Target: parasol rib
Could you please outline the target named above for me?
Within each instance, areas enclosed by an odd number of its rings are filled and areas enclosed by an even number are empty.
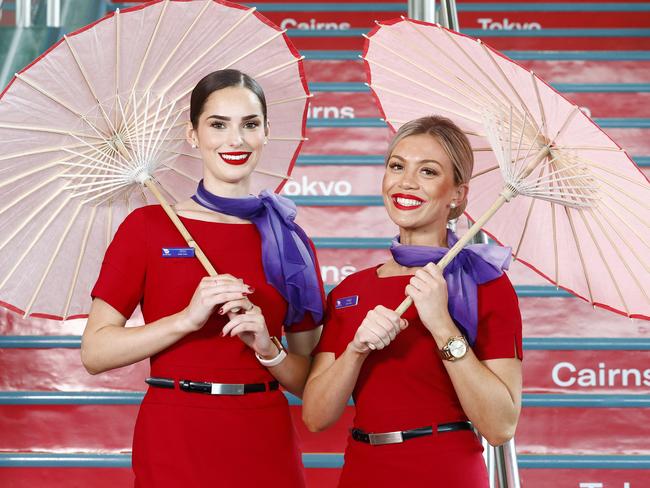
[[[308,99],[313,98],[313,95],[309,94],[305,94],[307,95],[304,95],[288,98],[271,101],[266,105],[271,106],[278,105],[291,102],[304,100]]]
[[[159,28],[167,8],[170,0],[165,0],[153,31],[142,59],[130,91],[131,95],[129,98],[126,109],[123,112],[123,114],[127,113],[130,107],[131,99],[135,92],[136,87],[138,84],[146,63],[155,39],[156,39]],[[133,97],[134,101],[135,97]]]
[[[112,201],[108,201],[108,215],[106,225],[107,223],[105,237],[106,237],[105,242],[105,247],[107,248],[109,246],[112,239],[112,229],[113,213],[114,211]]]
[[[570,211],[572,207],[563,207],[566,215],[572,232],[573,238],[573,242],[575,243],[581,265],[583,271],[583,275],[585,279],[588,291],[589,297],[589,302],[593,304],[594,300],[592,291],[591,282],[587,269],[582,251],[573,220],[573,218]]]
[[[566,118],[562,125],[553,138],[548,144],[550,145],[555,143],[555,142],[560,135],[568,126],[575,116],[581,110],[576,106],[574,106],[574,108],[569,114]]]
[[[459,45],[452,35],[444,29],[441,29],[442,34],[444,35],[460,50],[468,61],[482,74],[502,98],[497,104],[497,105],[510,103],[510,99],[492,79],[491,77],[487,75],[484,71],[467,51]],[[464,73],[472,78],[472,80],[479,84],[483,89],[489,93],[494,100],[498,99],[484,84],[479,81],[456,60],[451,56],[447,54],[446,56],[454,62]],[[441,52],[444,52],[439,48],[437,49]],[[431,40],[430,44],[434,44]]]
[[[115,127],[105,111],[103,106],[100,101],[93,86],[88,77],[86,71],[83,67],[76,51],[70,42],[68,36],[64,34],[63,38],[65,43],[68,47],[79,70],[86,84],[86,85],[100,110],[111,131],[116,132]]]
[[[607,195],[610,199],[624,209],[638,221],[642,223],[646,227],[650,227],[650,222],[644,219],[642,214],[639,213],[638,209],[634,210],[630,208],[614,194],[609,192],[606,187],[600,187],[599,190],[603,193]]]
[[[630,177],[614,171],[611,169],[594,162],[588,159],[580,157],[578,157],[575,159],[590,167],[596,168],[607,173],[611,175],[625,180],[646,190],[649,188],[647,182],[642,181],[638,181]],[[604,182],[606,181],[601,177],[595,175],[593,176]]]
[[[639,199],[634,196],[627,191],[623,188],[615,184],[608,180],[605,180],[597,175],[594,175],[594,178],[606,184],[607,187],[610,187],[617,191],[619,194],[624,195],[638,205],[645,211],[650,212],[650,206],[646,202]],[[603,186],[598,185],[599,189],[603,190]],[[607,194],[611,196],[610,192]]]
[[[608,263],[604,255],[599,242],[596,239],[591,227],[589,223],[584,214],[585,212],[582,210],[578,210],[578,213],[583,221],[594,243],[599,254],[600,258],[604,265],[613,283],[619,297],[628,316],[630,315],[630,311],[624,296],[621,290],[617,280]]]
[[[229,68],[243,59],[247,57],[258,50],[274,40],[279,37],[284,35],[287,31],[285,30],[278,31],[266,40],[261,43],[244,54],[227,64],[224,68],[225,69]]]
[[[208,0],[198,13],[179,41],[176,44],[167,58],[162,64],[149,83],[146,87],[145,91],[149,92],[156,81],[157,81],[171,60],[195,26],[212,2]]]
[[[86,138],[105,140],[105,138],[100,136],[82,133],[75,132],[65,129],[60,129],[44,127],[34,126],[29,126],[12,124],[8,124],[0,123],[0,129],[24,130],[26,131],[43,132],[55,134],[68,135],[75,135],[79,137],[88,137]]]
[[[69,233],[71,228],[82,208],[82,204],[79,204],[74,213],[69,220],[67,225],[62,234],[42,276],[34,292],[27,305],[23,314],[23,317],[28,317],[46,279],[49,274],[54,263],[60,252],[62,246]]]
[[[435,60],[416,45],[416,49],[425,55],[425,58],[427,58],[451,76],[458,82],[462,84],[478,95],[484,102],[488,104],[493,103],[498,106],[503,104],[503,100],[498,100],[490,90],[486,87],[469,72],[458,61],[443,50],[431,39],[427,36],[412,22],[405,18],[404,19],[409,27],[410,27],[422,37],[440,54],[446,58],[478,86],[484,91],[482,92],[476,89],[472,84],[468,83],[462,78],[458,76],[441,63]]]
[[[552,231],[553,244],[554,256],[554,275],[556,286],[559,282],[559,257],[558,250],[557,231],[556,212],[555,203],[551,201],[551,209]],[[551,180],[551,186],[554,184]]]
[[[600,200],[599,205],[606,207],[609,211],[617,217],[617,222],[622,222],[627,229],[633,234],[635,235],[639,242],[643,244],[648,250],[650,253],[650,243],[638,233],[637,229],[633,226],[618,212],[611,207],[605,200]],[[611,226],[611,222],[606,217],[603,212],[603,215]]]
[[[490,100],[484,97],[481,93],[474,90],[478,98],[474,97],[466,92],[462,91],[450,83],[435,75],[435,73],[422,66],[414,61],[409,59],[397,51],[394,50],[384,43],[376,38],[373,41],[394,55],[401,60],[413,66],[420,71],[433,78],[454,91],[464,99],[470,98],[476,105],[482,105],[490,102]],[[372,60],[367,57],[363,59],[367,62],[376,65],[403,78],[413,81],[409,78],[401,74],[374,60]],[[456,78],[456,81],[461,81],[460,85],[469,86],[465,82],[457,79],[452,73],[444,68],[443,69]],[[444,95],[457,103],[463,103],[458,100]],[[368,35],[364,35],[365,39],[369,39]]]
[[[0,215],[1,215],[13,207],[17,204],[26,199],[51,183],[60,177],[60,173],[49,178],[30,188],[27,192],[23,193],[12,201],[6,204],[0,211]]]
[[[600,151],[621,152],[626,152],[622,149],[617,147],[599,146],[566,146],[554,144],[555,149],[574,150],[593,150]]]
[[[114,104],[113,109],[115,117],[114,127],[119,127],[118,112],[118,103],[120,91],[120,65],[121,61],[120,54],[120,9],[117,8],[114,15],[115,21],[114,23],[115,27],[115,39],[116,53],[114,85],[115,88],[114,93]]]
[[[376,65],[400,78],[401,78],[417,85],[429,91],[454,103],[454,104],[458,104],[471,111],[477,114],[481,113],[475,108],[460,101],[429,86],[403,74],[391,69],[384,65],[373,60],[366,59],[367,63]],[[372,84],[369,86],[373,86]]]
[[[637,260],[644,268],[646,272],[650,272],[650,265],[639,256],[632,245],[626,237],[626,236],[619,231],[616,226],[614,222],[603,212],[599,215],[601,215],[606,222],[614,231],[620,240],[624,242],[626,246],[629,250],[634,256]],[[648,241],[647,243],[644,239],[637,235],[640,242],[646,246],[646,248],[650,247]],[[598,225],[602,225],[600,221]]]
[[[502,69],[497,62],[492,53],[489,47],[485,45],[482,41],[478,40],[479,45],[480,45],[487,56],[499,73],[516,97],[523,108],[524,112],[528,114],[531,121],[536,129],[540,132],[544,126],[544,125],[538,127],[532,114],[529,108],[525,102],[521,97],[518,91],[515,89],[510,80],[505,74]],[[485,72],[482,73],[486,76],[488,75]],[[491,77],[488,78],[492,81]]]
[[[377,84],[372,84],[372,88],[376,90],[381,90],[396,95],[405,99],[412,100],[417,102],[431,107],[442,112],[450,113],[480,125],[480,120],[476,118],[473,118],[468,115],[453,110],[449,108],[438,105],[425,100],[424,99],[411,96],[389,89]]]
[[[96,216],[97,207],[93,207],[81,241],[74,272],[72,276],[72,282],[69,287],[67,296],[62,315],[63,319],[67,319],[71,302],[77,282],[81,265],[85,252],[89,238],[91,228]],[[109,217],[110,215],[110,207],[109,209]]]
[[[25,156],[29,156],[51,152],[58,152],[64,149],[69,148],[79,148],[85,145],[97,146],[104,142],[99,142],[95,144],[88,144],[85,140],[83,144],[76,144],[64,146],[57,146],[44,148],[36,150],[26,151],[21,152],[17,153],[11,153],[7,155],[0,156],[0,161],[3,161],[16,158],[21,158]],[[45,163],[47,164],[39,168],[46,168],[49,163]],[[2,182],[4,183],[0,183],[0,187],[6,183]]]
[[[218,39],[201,54],[197,57],[170,83],[160,92],[159,96],[163,96],[184,76],[201,60],[208,54],[224,39],[253,13],[256,11],[256,8],[252,8],[245,11],[245,13]],[[182,93],[169,103],[174,104],[191,92],[191,88]],[[224,69],[228,66],[221,68]]]
[[[531,200],[526,216],[524,225],[513,254],[516,258],[519,254],[519,251],[524,239],[528,226],[529,222],[536,200],[535,198],[531,198]],[[544,172],[546,168],[544,166],[541,171]]]
[[[299,56],[301,57],[294,58],[287,62],[283,63],[279,65],[256,74],[252,77],[255,79],[258,79],[280,71],[300,62],[305,59],[305,56]]]
[[[40,214],[42,210],[48,206],[51,202],[63,192],[63,188],[59,188],[59,189],[37,207],[20,223],[13,233],[8,236],[0,246],[0,251],[23,230],[22,229],[26,226],[31,222],[33,218]]]
[[[539,92],[538,82],[539,80],[532,71],[530,72],[532,79],[532,83],[534,90],[540,113],[542,121],[542,127],[548,128],[546,116],[544,106],[541,99]]]
[[[97,127],[88,120],[86,116],[77,111],[68,104],[50,93],[28,77],[23,74],[18,73],[14,76],[30,87],[64,108],[76,116],[89,126],[95,133],[103,139],[106,139],[106,134],[102,133]]]
[[[386,122],[391,124],[392,125],[402,125],[409,121],[405,120],[391,119],[382,119]],[[463,133],[469,136],[484,137],[487,135],[467,130],[462,130]]]
[[[498,169],[501,167],[498,165],[496,165],[476,173],[471,176],[471,179],[474,179],[478,177]]]
[[[29,244],[25,247],[21,246],[22,254],[14,263],[14,266],[8,271],[0,285],[0,289],[4,288],[7,282],[25,258],[31,251],[38,241],[48,228],[51,223],[58,215],[71,198],[67,196],[59,206],[50,216],[44,225],[40,227],[38,232]]]

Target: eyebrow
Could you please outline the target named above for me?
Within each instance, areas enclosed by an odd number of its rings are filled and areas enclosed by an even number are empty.
[[[214,114],[216,115],[211,115],[206,118],[209,119],[216,119],[218,120],[229,121],[233,119],[230,117]],[[256,118],[261,118],[261,114],[253,114],[242,117],[242,121],[247,121]]]
[[[432,163],[439,165],[442,168],[444,168],[442,164],[439,162],[435,160],[431,159],[425,159],[417,162],[417,164],[421,164]],[[406,159],[398,155],[393,154],[390,158],[396,158],[400,160],[405,162],[407,160]]]

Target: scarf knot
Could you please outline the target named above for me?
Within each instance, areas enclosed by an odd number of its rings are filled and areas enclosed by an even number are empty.
[[[511,259],[511,248],[484,244],[475,244],[464,247],[446,267],[443,271],[443,275],[447,283],[448,295],[448,308],[451,316],[472,345],[476,342],[478,323],[478,285],[491,281],[501,276],[504,270],[508,269]],[[414,267],[424,266],[430,262],[437,263],[448,252],[448,248],[438,247],[402,245],[397,236],[391,243],[391,252],[396,262],[403,266]],[[451,230],[447,230],[447,244],[450,249],[459,239]]]
[[[302,229],[295,222],[297,211],[294,202],[287,198],[265,190],[260,195],[237,198],[229,198],[215,195],[206,190],[201,180],[192,199],[197,203],[211,210],[251,221],[259,231],[262,243],[262,261],[266,279],[282,296],[288,304],[285,319],[285,326],[302,321],[306,312],[310,312],[316,324],[320,324],[323,316],[323,305],[320,284],[317,273],[315,256],[308,238]]]

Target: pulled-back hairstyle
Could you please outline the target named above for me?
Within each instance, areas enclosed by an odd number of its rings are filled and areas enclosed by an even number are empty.
[[[257,81],[248,75],[236,69],[225,69],[212,72],[200,80],[194,88],[191,94],[190,107],[190,119],[193,127],[197,128],[199,117],[203,111],[206,100],[213,93],[224,88],[235,87],[243,87],[248,89],[255,94],[261,104],[263,116],[263,122],[266,127],[267,120],[267,108],[266,99],[263,90]]]
[[[473,170],[474,158],[471,145],[465,133],[453,122],[447,118],[439,116],[425,116],[408,122],[401,126],[390,143],[386,156],[385,163],[387,164],[397,144],[406,137],[425,134],[435,138],[441,145],[453,164],[454,183],[456,186],[469,183]],[[450,209],[448,220],[456,219],[463,214],[468,201],[464,200],[456,208]]]

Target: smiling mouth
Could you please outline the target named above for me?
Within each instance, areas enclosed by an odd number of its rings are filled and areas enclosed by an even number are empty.
[[[233,165],[242,165],[246,163],[252,153],[250,152],[229,152],[227,153],[219,153],[222,160],[228,164]]]
[[[419,208],[424,202],[424,200],[418,198],[410,195],[394,194],[391,198],[396,208],[403,210],[413,210]]]

